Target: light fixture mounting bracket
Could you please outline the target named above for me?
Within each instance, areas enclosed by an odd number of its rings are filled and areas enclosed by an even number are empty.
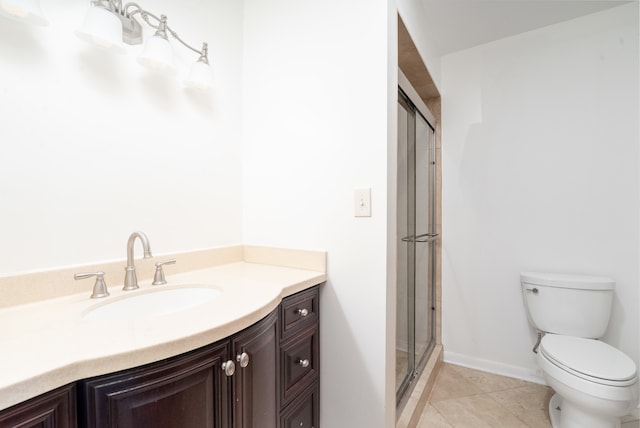
[[[137,20],[132,17],[128,17],[121,14],[116,14],[120,20],[122,24],[122,34],[124,42],[130,45],[137,45],[143,43],[143,30],[141,24]]]

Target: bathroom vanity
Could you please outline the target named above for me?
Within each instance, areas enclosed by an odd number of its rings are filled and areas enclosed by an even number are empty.
[[[61,341],[68,346],[75,336],[76,348],[66,348],[67,358],[52,352],[54,364],[41,373],[36,366],[30,378],[26,378],[28,370],[22,367],[23,382],[0,386],[0,395],[25,393],[27,388],[32,397],[0,410],[0,426],[38,427],[43,426],[68,427],[181,427],[260,428],[319,427],[319,285],[326,277],[325,273],[303,271],[298,269],[240,262],[203,271],[183,274],[170,278],[174,282],[198,284],[206,277],[220,289],[220,297],[182,313],[141,320],[108,321],[108,326],[97,321],[81,321],[73,335],[62,335]],[[84,348],[102,342],[91,336],[77,337],[95,326],[104,327],[112,343],[88,350]],[[78,306],[73,297],[54,304]],[[229,307],[231,301],[242,296],[245,302]],[[12,363],[10,356],[0,358],[2,363]],[[48,390],[33,395],[37,388]],[[42,386],[56,384],[55,389]],[[260,281],[260,271],[266,276]]]

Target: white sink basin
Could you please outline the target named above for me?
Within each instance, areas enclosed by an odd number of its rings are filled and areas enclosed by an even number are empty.
[[[219,296],[222,292],[215,288],[192,286],[186,286],[182,288],[160,289],[150,292],[122,298],[95,307],[84,313],[82,318],[86,320],[96,320],[109,321],[126,320],[165,315],[181,311],[207,303]]]

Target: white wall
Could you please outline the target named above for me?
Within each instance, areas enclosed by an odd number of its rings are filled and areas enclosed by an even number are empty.
[[[387,27],[395,24],[395,6],[385,0],[327,1],[319,2],[292,0],[245,0],[244,64],[244,239],[247,243],[328,250],[329,281],[321,291],[321,418],[323,426],[335,428],[394,426],[394,409],[392,377],[387,374],[387,333],[386,244],[387,210],[386,200],[388,119],[395,124],[395,106],[388,112],[390,94],[395,94],[396,81],[388,69],[389,59],[396,56],[395,39],[389,44]],[[370,186],[372,197],[372,218],[353,218],[353,190]]]
[[[624,351],[639,364],[639,282],[638,251],[639,247],[638,4],[634,3],[446,56],[442,59],[443,157],[443,339],[447,360],[527,378],[536,376],[533,347],[534,335],[527,322],[520,292],[519,271],[536,270],[604,275],[614,278],[617,284],[612,318],[605,340]]]
[[[441,75],[441,56],[437,50],[434,37],[433,32],[430,28],[426,28],[427,18],[429,11],[421,0],[397,0],[397,12],[402,19],[423,61],[426,66],[433,81],[436,87],[440,90],[442,78]]]
[[[208,97],[185,93],[179,79],[167,80],[151,76],[134,61],[141,47],[130,47],[128,56],[116,56],[97,50],[78,39],[72,32],[79,27],[90,2],[65,0],[42,2],[42,7],[52,23],[48,28],[31,27],[0,17],[0,143],[3,151],[0,157],[0,274],[125,258],[127,235],[138,229],[147,233],[155,254],[241,243],[241,96],[242,2],[188,0],[177,6],[174,1],[160,0],[145,5],[153,12],[168,14],[170,24],[185,40],[199,47],[203,40],[208,40],[210,57],[220,84],[217,91]],[[185,69],[198,57],[180,46],[174,49]]]
[[[209,53],[219,86],[211,98],[185,93],[178,82],[149,77],[134,61],[139,48],[131,47],[127,57],[112,56],[86,46],[72,34],[80,24],[89,2],[42,0],[43,8],[53,25],[36,29],[6,20],[0,21],[0,85],[1,141],[0,190],[2,205],[0,228],[0,275],[124,258],[126,237],[134,230],[143,230],[149,237],[155,254],[244,242],[248,243],[329,250],[330,281],[322,291],[322,413],[323,427],[393,426],[395,419],[393,306],[393,293],[387,289],[387,140],[395,137],[396,51],[396,7],[393,1],[316,2],[248,0],[244,2],[190,0],[180,3],[158,0],[151,9],[169,15],[170,23],[187,42],[209,41]],[[353,188],[372,188],[373,217],[353,218]],[[176,49],[186,66],[191,59],[187,51]]]

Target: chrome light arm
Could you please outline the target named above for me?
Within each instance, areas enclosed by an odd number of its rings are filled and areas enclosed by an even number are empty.
[[[121,0],[92,0],[92,5],[96,6],[100,6],[110,11],[118,16],[122,23],[123,29],[123,41],[128,44],[141,44],[143,41],[141,24],[135,19],[135,15],[139,14],[144,21],[151,27],[157,30],[156,34],[161,36],[167,39],[167,32],[181,44],[199,55],[199,61],[209,64],[208,59],[208,46],[205,41],[201,50],[195,48],[186,42],[171,28],[167,24],[167,17],[163,15],[158,16],[149,11],[144,9],[138,4],[134,2],[123,4]]]
[[[143,9],[136,3],[131,2],[124,5],[125,16],[132,18],[135,14],[139,13],[146,23],[151,27],[163,33],[166,38],[166,31],[174,38],[184,46],[208,60],[207,57],[207,43],[203,42],[203,50],[198,50],[183,40],[172,28],[167,25],[167,18],[164,14],[159,17],[148,11]],[[153,18],[158,24],[153,23],[149,18]],[[134,12],[127,12],[131,8],[135,8]]]

